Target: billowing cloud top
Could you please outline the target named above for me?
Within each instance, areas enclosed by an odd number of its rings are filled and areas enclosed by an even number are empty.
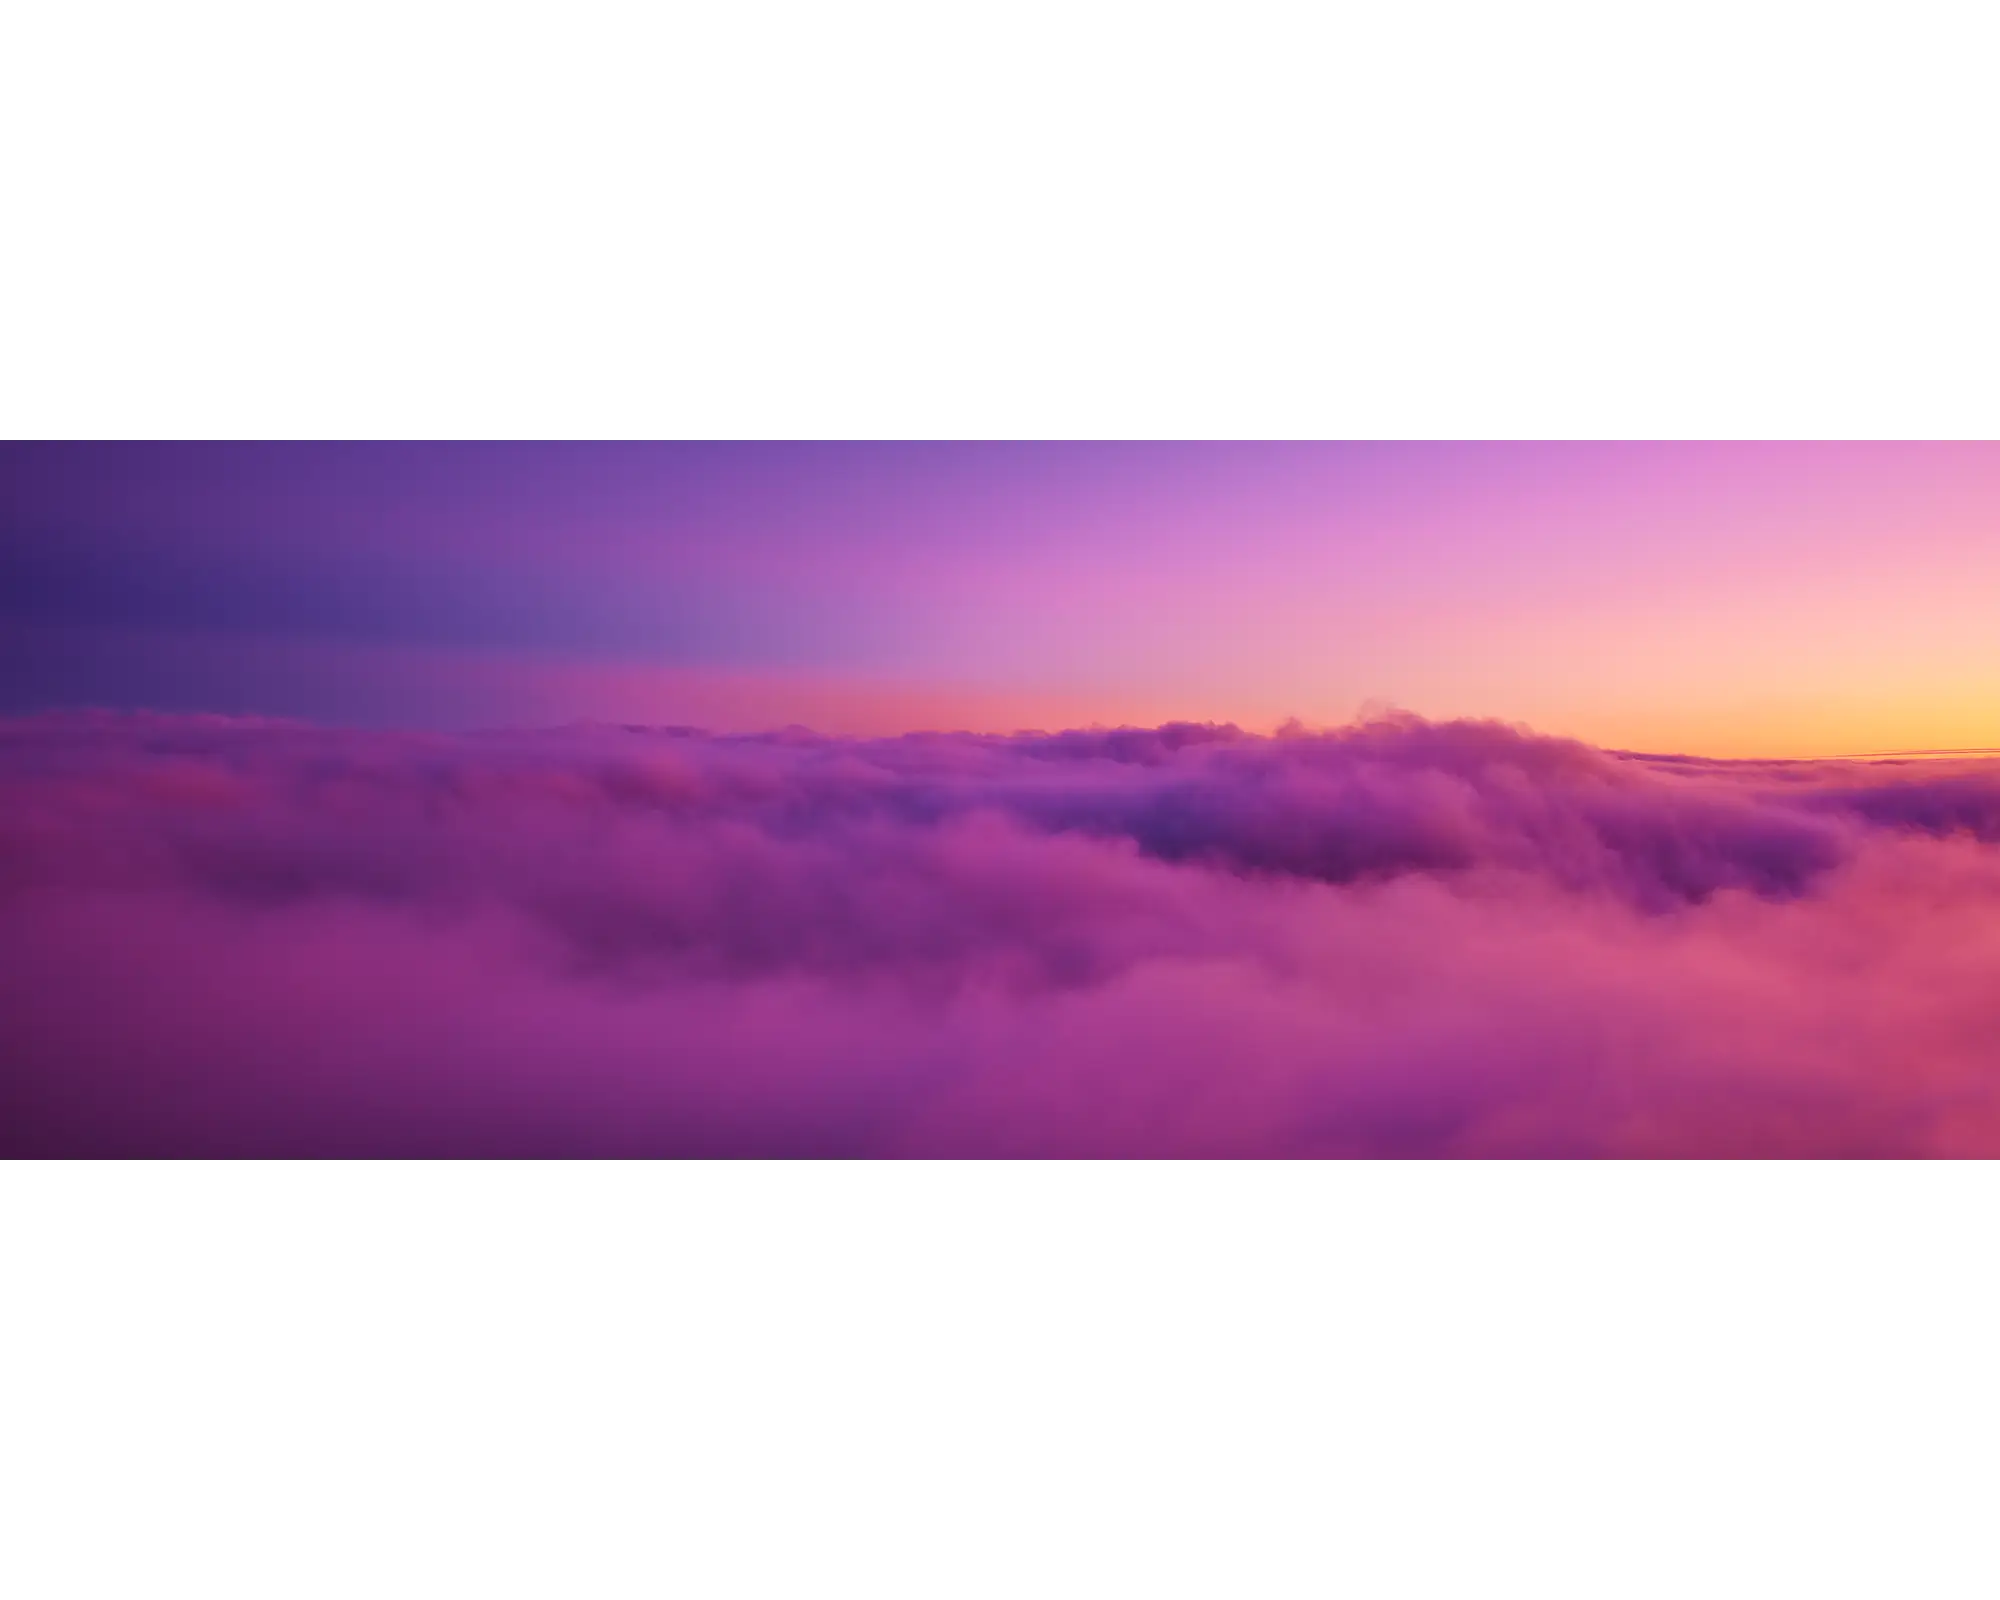
[[[203,718],[71,714],[0,723],[0,1140],[8,1154],[1265,1155],[2000,1154],[2000,763],[1724,763],[1612,753],[1499,725],[1389,717],[1330,732],[1254,737],[1226,725],[860,740],[599,726],[456,736],[397,735]]]

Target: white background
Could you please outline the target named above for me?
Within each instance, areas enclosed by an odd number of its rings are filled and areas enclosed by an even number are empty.
[[[0,32],[0,433],[37,436],[1976,436],[1995,430],[1994,54],[1971,9],[1925,5],[877,6],[146,5],[9,6]],[[0,1590],[22,1596],[1172,1595],[1991,1595],[1996,1585],[1995,1184],[1987,1165],[407,1166],[13,1166],[0,1170]]]
[[[1991,163],[2000,116],[1982,7],[1841,3],[1206,5],[1164,3],[545,5],[368,0],[336,6],[16,0],[0,29],[1,383],[6,434],[589,436],[1961,436],[1993,432],[2000,323]]]
[[[296,1165],[0,1168],[5,1592],[18,1596],[859,1595],[1991,1595],[1997,1423],[1990,1169],[1968,1165],[458,1165]]]

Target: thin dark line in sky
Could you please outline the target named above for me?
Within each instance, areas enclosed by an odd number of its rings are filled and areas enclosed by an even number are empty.
[[[1991,755],[2000,754],[2000,747],[1971,747],[1955,749],[1925,749],[1862,753],[1836,757],[1829,759],[1878,759]]]

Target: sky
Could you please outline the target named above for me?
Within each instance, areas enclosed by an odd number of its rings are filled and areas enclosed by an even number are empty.
[[[1502,720],[1608,747],[1727,756],[1798,757],[2000,744],[2000,666],[1990,641],[2000,606],[2000,448],[1979,444],[542,444],[161,444],[11,444],[0,448],[0,713],[92,707],[259,715],[365,727],[462,728],[601,720],[756,730],[796,724],[845,735],[1225,721],[1254,730],[1349,723],[1363,708]]]

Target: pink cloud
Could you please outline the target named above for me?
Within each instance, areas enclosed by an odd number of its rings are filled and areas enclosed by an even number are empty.
[[[461,736],[361,733],[201,718],[78,716],[0,724],[0,1142],[9,1154],[1239,1155],[2000,1154],[2000,764],[1732,764],[1618,755],[1493,724],[1386,718],[1333,732],[1264,738],[1212,726],[870,740],[609,728]]]

